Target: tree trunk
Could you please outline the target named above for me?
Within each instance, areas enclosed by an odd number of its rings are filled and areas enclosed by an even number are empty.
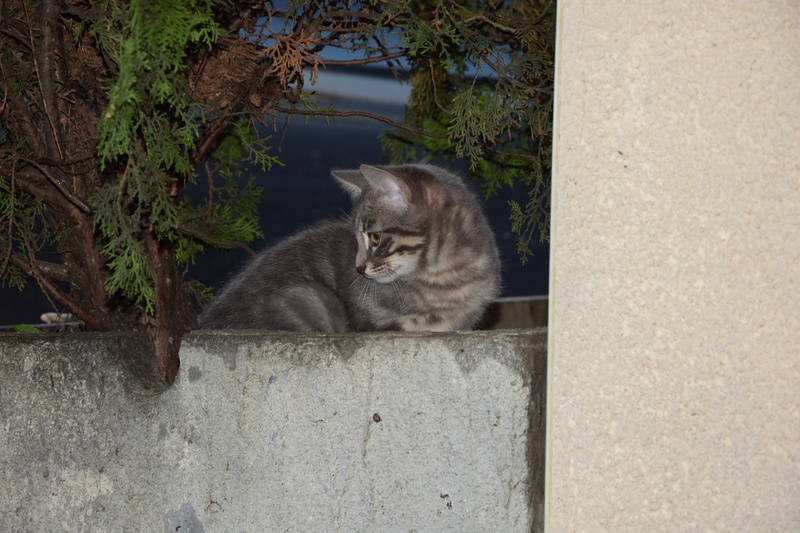
[[[172,384],[179,370],[179,350],[182,336],[197,325],[196,316],[187,294],[183,289],[183,279],[178,271],[173,249],[168,242],[157,241],[152,234],[147,234],[146,243],[149,257],[154,267],[155,307],[156,311],[154,316],[142,314],[140,325],[148,335],[153,346],[160,373],[167,384]]]

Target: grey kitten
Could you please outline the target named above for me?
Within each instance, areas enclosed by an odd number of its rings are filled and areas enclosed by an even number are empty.
[[[387,330],[420,331],[452,331],[472,328],[480,319],[487,305],[500,293],[500,264],[494,239],[478,200],[459,177],[437,166],[436,165],[361,166],[359,170],[337,170],[332,173],[354,200],[351,220],[326,220],[282,241],[260,253],[234,277],[200,317],[200,328],[268,329],[335,332]]]

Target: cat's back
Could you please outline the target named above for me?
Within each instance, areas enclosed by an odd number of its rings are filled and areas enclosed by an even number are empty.
[[[419,306],[427,312],[405,316],[406,328],[415,329],[420,322],[426,329],[443,330],[471,329],[480,319],[489,303],[499,295],[501,288],[501,266],[494,235],[483,211],[483,205],[476,194],[461,176],[442,168],[428,165],[421,165],[422,170],[434,176],[436,184],[432,188],[441,187],[446,198],[441,208],[431,210],[427,224],[429,228],[425,258],[426,267],[411,284],[416,290],[416,298]]]
[[[316,224],[276,243],[257,254],[225,286],[223,290],[207,307],[199,318],[199,327],[215,329],[296,329],[287,326],[285,295],[290,291],[302,296],[303,287],[318,286],[340,298],[356,275],[353,267],[356,245],[352,232],[352,225],[344,220],[328,220]]]

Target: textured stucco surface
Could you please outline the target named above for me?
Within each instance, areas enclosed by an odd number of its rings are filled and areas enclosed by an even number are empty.
[[[548,518],[550,532],[733,531],[800,531],[800,164],[800,4],[794,1],[627,2],[562,0],[559,9],[553,240],[551,251]]]
[[[529,531],[529,521],[541,513],[541,491],[531,500],[531,484],[541,490],[544,442],[541,429],[528,439],[529,424],[542,428],[546,333],[542,329],[446,334],[313,335],[195,332],[185,339],[181,351],[182,369],[174,385],[161,393],[141,386],[126,361],[146,348],[141,337],[123,334],[0,334],[0,488],[0,531],[54,531],[356,532]]]

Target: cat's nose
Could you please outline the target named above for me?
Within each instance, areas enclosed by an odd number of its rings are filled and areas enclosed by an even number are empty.
[[[356,269],[358,273],[363,275],[364,274],[366,269],[366,265],[365,264],[363,265],[357,266]]]

